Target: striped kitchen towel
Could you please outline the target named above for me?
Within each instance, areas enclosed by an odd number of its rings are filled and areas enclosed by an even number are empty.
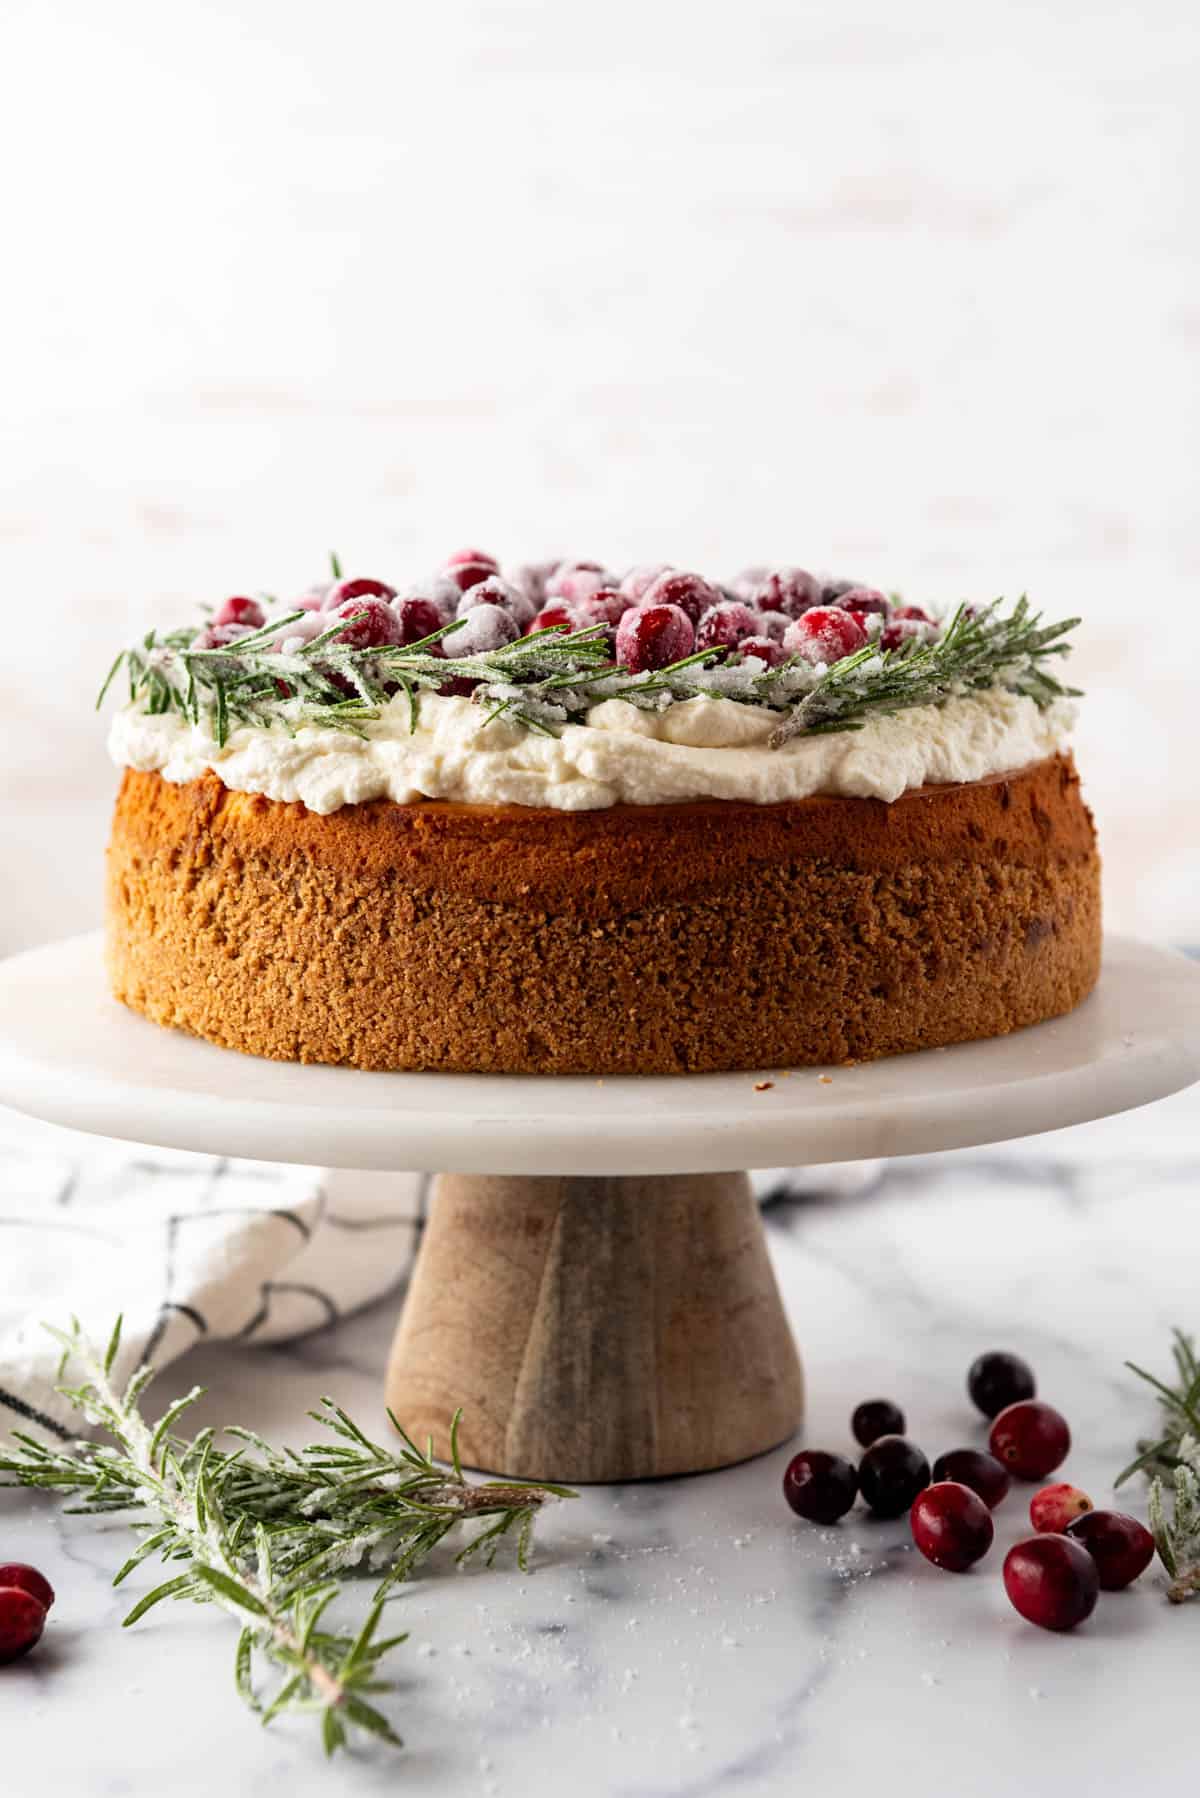
[[[78,1418],[55,1391],[60,1350],[43,1325],[63,1326],[75,1315],[95,1336],[106,1337],[118,1313],[125,1317],[117,1378],[126,1378],[144,1360],[161,1368],[200,1341],[277,1342],[328,1325],[401,1285],[411,1268],[426,1215],[432,1181],[429,1175],[358,1173],[237,1160],[86,1137],[38,1126],[0,1110],[0,1435],[22,1418],[62,1436],[77,1433]],[[770,1170],[754,1177],[763,1202],[859,1187],[877,1164],[855,1164],[827,1170]]]

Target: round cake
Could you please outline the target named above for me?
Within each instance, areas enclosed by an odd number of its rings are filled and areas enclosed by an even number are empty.
[[[108,962],[115,996],[153,1020],[254,1055],[382,1070],[654,1074],[843,1063],[1002,1034],[1071,1010],[1094,986],[1100,955],[1099,865],[1092,822],[1067,745],[1072,706],[1047,666],[1067,627],[1043,625],[1024,605],[937,616],[845,582],[818,581],[798,569],[755,571],[725,591],[675,569],[634,570],[621,580],[582,562],[500,576],[492,560],[472,551],[404,597],[382,582],[336,579],[269,624],[259,601],[229,600],[204,629],[152,637],[125,655],[131,696],[113,723],[112,752],[124,769],[108,862]]]

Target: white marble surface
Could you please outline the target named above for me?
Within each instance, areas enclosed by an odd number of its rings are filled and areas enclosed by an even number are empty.
[[[1169,1608],[1152,1574],[1127,1594],[1104,1597],[1091,1622],[1067,1638],[1032,1630],[1009,1608],[998,1579],[1003,1547],[1023,1532],[1020,1488],[998,1514],[997,1548],[970,1576],[942,1575],[914,1554],[903,1523],[870,1523],[859,1513],[831,1532],[794,1520],[779,1496],[786,1449],[736,1469],[690,1480],[591,1490],[544,1522],[534,1572],[433,1570],[397,1600],[395,1618],[413,1633],[393,1663],[400,1686],[389,1707],[409,1743],[402,1759],[366,1750],[329,1771],[301,1724],[263,1732],[241,1711],[230,1680],[231,1631],[219,1617],[163,1609],[127,1635],[115,1627],[128,1601],[107,1587],[125,1537],[21,1493],[0,1493],[0,1551],[42,1564],[60,1593],[51,1631],[37,1655],[0,1675],[0,1732],[12,1789],[98,1798],[189,1798],[214,1791],[369,1792],[403,1789],[452,1798],[700,1798],[819,1790],[912,1796],[948,1787],[986,1798],[1059,1790],[1128,1798],[1165,1779],[1183,1790],[1192,1762],[1184,1719],[1194,1696],[1196,1610]],[[1011,1146],[892,1163],[874,1194],[776,1212],[769,1231],[785,1298],[804,1350],[811,1394],[806,1440],[845,1449],[852,1403],[885,1390],[906,1406],[912,1433],[932,1452],[981,1437],[961,1385],[967,1362],[983,1347],[1016,1346],[1037,1365],[1042,1392],[1067,1411],[1078,1443],[1066,1470],[1103,1504],[1112,1477],[1153,1415],[1148,1396],[1121,1366],[1126,1355],[1162,1367],[1171,1324],[1198,1325],[1194,1271],[1200,1254],[1200,1096],[1194,1091],[1131,1115]],[[280,1352],[197,1352],[168,1378],[208,1383],[207,1418],[251,1423],[280,1439],[307,1440],[302,1408],[326,1390],[368,1419],[377,1413],[392,1307],[387,1306]]]
[[[1200,571],[1194,476],[1200,430],[1196,80],[1200,30],[1191,0],[1019,0],[990,11],[948,0],[741,0],[738,6],[611,0],[601,9],[524,0],[448,0],[416,10],[376,0],[223,0],[172,8],[153,0],[6,0],[0,11],[0,65],[14,71],[0,113],[11,273],[0,285],[0,571],[6,650],[0,661],[0,818],[23,875],[0,895],[0,953],[89,926],[98,914],[100,858],[113,786],[90,701],[119,641],[232,591],[288,592],[315,576],[332,544],[352,563],[414,575],[466,538],[516,557],[564,552],[730,568],[758,559],[811,560],[923,598],[1029,593],[1058,616],[1082,611],[1080,762],[1106,845],[1109,926],[1164,940],[1193,939],[1197,883],[1195,662],[1177,636]]]

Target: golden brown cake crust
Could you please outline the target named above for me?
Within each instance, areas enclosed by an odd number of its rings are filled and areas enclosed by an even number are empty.
[[[227,791],[214,774],[177,786],[152,773],[125,772],[109,852],[108,961],[115,996],[153,1020],[259,1056],[369,1068],[508,1072],[657,1073],[838,1063],[1001,1034],[1071,1010],[1094,986],[1100,958],[1099,864],[1093,827],[1070,756],[1054,756],[1010,776],[910,792],[897,801],[819,797],[775,806],[713,801],[580,812],[378,800],[319,816],[300,805]]]

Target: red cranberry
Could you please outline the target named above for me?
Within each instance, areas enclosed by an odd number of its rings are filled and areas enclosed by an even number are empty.
[[[885,1398],[861,1402],[852,1413],[851,1430],[857,1442],[864,1447],[868,1447],[879,1438],[886,1435],[902,1436],[906,1427],[904,1414],[897,1405]]]
[[[671,564],[656,564],[635,566],[626,572],[619,583],[621,592],[634,604],[640,603],[649,589],[661,575],[671,571]]]
[[[433,600],[416,597],[397,600],[392,608],[398,624],[400,644],[407,646],[419,641],[441,628],[444,621],[440,609]]]
[[[821,585],[813,575],[800,568],[782,568],[769,571],[761,580],[754,594],[754,604],[761,610],[781,611],[794,621],[810,609],[822,603]]]
[[[668,604],[655,604],[631,609],[623,615],[617,628],[616,657],[618,663],[635,673],[664,667],[687,656],[693,650],[694,634],[691,622],[681,608]]]
[[[351,599],[373,599],[389,601],[395,598],[396,590],[388,584],[376,579],[363,577],[337,579],[327,590],[323,607],[329,611],[335,610],[344,602]]]
[[[1061,1482],[1044,1487],[1035,1494],[1030,1503],[1030,1517],[1034,1530],[1039,1533],[1065,1533],[1069,1524],[1094,1507],[1088,1495],[1069,1483]]]
[[[843,609],[864,616],[870,614],[886,616],[890,610],[890,604],[885,595],[880,591],[863,587],[851,587],[839,595],[835,603]]]
[[[586,625],[600,624],[615,627],[630,606],[630,600],[616,588],[603,587],[589,598],[579,601],[576,608],[582,623]]]
[[[841,1518],[853,1505],[858,1489],[858,1478],[852,1463],[840,1456],[816,1450],[806,1450],[794,1456],[785,1470],[783,1488],[786,1501],[796,1514],[816,1523],[831,1524]]]
[[[555,601],[543,607],[533,621],[532,630],[537,631],[552,628],[564,629],[572,631],[579,629],[580,625],[575,609],[561,601]]]
[[[1104,1590],[1120,1590],[1140,1576],[1153,1558],[1155,1547],[1153,1535],[1139,1521],[1126,1515],[1104,1510],[1091,1510],[1077,1517],[1068,1525],[1065,1534],[1084,1547],[1096,1563],[1100,1586]]]
[[[895,619],[919,622],[932,625],[935,621],[923,609],[915,606],[903,606],[896,609],[892,615]],[[840,603],[845,604],[847,600],[843,599]]]
[[[55,1593],[50,1583],[40,1571],[28,1564],[22,1563],[0,1564],[0,1588],[18,1588],[28,1592],[47,1612],[55,1602]]]
[[[592,562],[564,562],[558,566],[546,582],[545,595],[547,599],[560,599],[573,604],[592,598],[598,592],[614,585],[613,579],[600,564]]]
[[[853,580],[831,577],[826,575],[821,578],[819,603],[823,605],[840,605],[844,595],[850,592],[863,590],[863,583]]]
[[[884,627],[878,639],[880,649],[887,651],[905,650],[930,641],[932,632],[931,627],[911,619],[891,619]]]
[[[1071,1442],[1069,1427],[1060,1413],[1042,1401],[1030,1400],[1010,1405],[995,1418],[989,1437],[990,1452],[1019,1478],[1035,1480],[1044,1478],[1062,1464],[1070,1450]]]
[[[735,598],[752,605],[756,603],[763,583],[771,571],[766,565],[755,565],[742,569],[727,585]]]
[[[235,596],[225,600],[214,615],[213,623],[215,627],[231,624],[243,625],[251,629],[258,629],[266,622],[266,615],[260,604],[252,598]]]
[[[319,583],[309,588],[290,603],[289,609],[300,609],[316,612],[323,609],[330,589],[330,583]]]
[[[443,654],[450,658],[461,658],[495,651],[516,640],[521,633],[519,627],[508,612],[496,605],[483,604],[472,608],[462,615],[461,624],[441,640]]]
[[[535,608],[525,595],[499,577],[493,575],[471,587],[459,599],[456,616],[463,617],[472,609],[483,604],[498,606],[510,614],[523,631],[531,624],[535,615]]]
[[[40,1640],[46,1622],[46,1609],[31,1592],[21,1586],[0,1587],[0,1664],[10,1663],[22,1657]]]
[[[967,1374],[967,1388],[972,1401],[986,1417],[993,1418],[1009,1405],[1035,1396],[1036,1385],[1033,1373],[1027,1363],[1015,1355],[1004,1351],[992,1351],[980,1355],[972,1364]]]
[[[739,602],[722,602],[712,607],[701,616],[695,635],[695,647],[699,649],[736,646],[742,639],[755,634],[756,616],[749,608]]]
[[[207,626],[193,639],[190,648],[197,650],[206,650],[228,648],[242,638],[252,633],[249,626],[230,623],[218,625],[214,623]]]
[[[294,620],[284,628],[271,644],[271,651],[282,653],[294,653],[330,628],[332,623],[327,615],[308,611],[302,618]]]
[[[751,636],[742,639],[737,646],[738,654],[743,657],[752,656],[764,662],[769,669],[780,666],[789,659],[781,644],[764,636]]]
[[[494,572],[499,572],[499,561],[484,551],[473,548],[467,548],[455,552],[447,558],[444,566],[448,569],[464,565],[485,565]]]
[[[783,646],[788,653],[798,655],[813,664],[833,664],[861,649],[867,642],[867,634],[858,617],[834,607],[816,607],[806,612],[790,626],[784,637]]]
[[[694,628],[702,615],[712,607],[723,602],[718,589],[698,574],[684,571],[672,570],[660,575],[647,590],[641,604],[650,607],[672,606],[682,611]]]
[[[756,633],[767,637],[781,644],[788,628],[793,621],[783,612],[766,610],[755,612]]]
[[[918,1493],[928,1485],[930,1477],[929,1463],[921,1450],[902,1436],[889,1435],[877,1439],[866,1451],[859,1464],[859,1485],[865,1502],[876,1515],[885,1518],[897,1517],[908,1511]]]
[[[493,576],[496,571],[490,559],[458,563],[446,567],[441,572],[443,578],[452,584],[460,593],[464,593],[471,587]]]
[[[914,1498],[911,1513],[911,1528],[915,1544],[922,1554],[935,1565],[949,1571],[964,1572],[988,1552],[994,1537],[994,1527],[989,1509],[982,1499],[966,1485],[951,1480],[930,1484]]]
[[[546,583],[557,567],[561,566],[561,557],[545,561],[521,564],[506,571],[506,578],[523,593],[538,608],[544,600]]]
[[[994,1509],[1010,1491],[1011,1479],[1003,1465],[988,1453],[970,1447],[950,1451],[938,1457],[933,1464],[933,1480],[938,1481],[952,1481],[965,1485],[978,1494],[989,1508]]]
[[[1071,1629],[1092,1614],[1100,1587],[1096,1564],[1085,1548],[1064,1534],[1036,1535],[1013,1546],[1006,1556],[1002,1573],[1009,1600],[1025,1619],[1045,1629],[1060,1631]]]
[[[398,617],[389,604],[377,597],[351,597],[345,599],[324,614],[328,626],[343,620],[349,621],[332,645],[357,650],[376,647],[397,645],[401,641]]]

